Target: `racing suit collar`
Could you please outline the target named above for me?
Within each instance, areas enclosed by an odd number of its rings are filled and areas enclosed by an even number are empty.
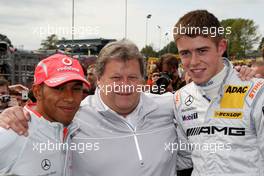
[[[228,77],[234,72],[233,65],[227,58],[223,57],[223,62],[226,68],[224,69],[226,69],[226,73],[224,78],[223,80],[218,86],[219,90],[218,88],[218,94],[216,95],[220,95],[217,97],[222,97],[223,95],[224,90],[220,88],[226,83]],[[197,94],[201,94],[203,97],[207,97],[206,93],[201,86],[194,83],[193,83],[197,88],[198,91]],[[212,80],[207,81],[209,82]],[[210,98],[209,99],[210,101]]]

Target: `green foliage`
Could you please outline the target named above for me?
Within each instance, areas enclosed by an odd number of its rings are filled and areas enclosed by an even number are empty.
[[[174,41],[172,41],[165,46],[158,52],[160,56],[161,55],[162,55],[166,53],[171,53],[178,54],[178,50]]]
[[[57,49],[56,44],[58,43],[58,39],[59,40],[57,35],[55,34],[53,34],[49,36],[44,40],[42,40],[41,45],[42,47],[40,48],[46,50]]]
[[[146,46],[143,48],[142,48],[141,52],[146,58],[151,57],[158,57],[158,53],[154,50],[152,46],[146,45],[148,46]]]
[[[254,22],[253,20],[247,19],[237,18],[239,19],[229,19],[223,20],[221,21],[221,25],[226,28],[231,27],[232,34],[226,35],[226,37],[228,40],[228,52],[231,57],[241,58],[246,56],[246,52],[252,49],[254,44],[256,44],[259,40],[260,36],[259,36],[257,31],[258,27]]]
[[[259,45],[258,49],[260,52],[263,48],[264,50],[264,38],[263,36]]]

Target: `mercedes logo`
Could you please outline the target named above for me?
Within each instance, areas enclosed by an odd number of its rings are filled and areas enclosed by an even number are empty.
[[[44,159],[43,161],[42,159],[41,166],[43,170],[47,170],[50,169],[51,165],[51,164],[50,160],[46,159]]]
[[[185,100],[185,105],[187,106],[191,105],[194,100],[193,96],[189,95]]]

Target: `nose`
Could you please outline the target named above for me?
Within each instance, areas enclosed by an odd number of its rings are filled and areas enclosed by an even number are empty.
[[[200,63],[200,59],[199,56],[197,56],[196,52],[193,52],[191,55],[191,59],[190,64],[191,66],[195,66],[199,64]]]
[[[63,93],[63,100],[69,102],[73,102],[74,101],[73,90],[72,90],[68,88],[64,90]]]

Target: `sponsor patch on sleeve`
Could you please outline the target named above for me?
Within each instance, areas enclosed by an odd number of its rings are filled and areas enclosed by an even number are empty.
[[[249,94],[249,96],[252,100],[253,99],[264,83],[264,81],[259,81],[255,84],[254,85]]]
[[[177,108],[180,104],[180,93],[181,92],[177,91],[175,93],[175,102]]]

